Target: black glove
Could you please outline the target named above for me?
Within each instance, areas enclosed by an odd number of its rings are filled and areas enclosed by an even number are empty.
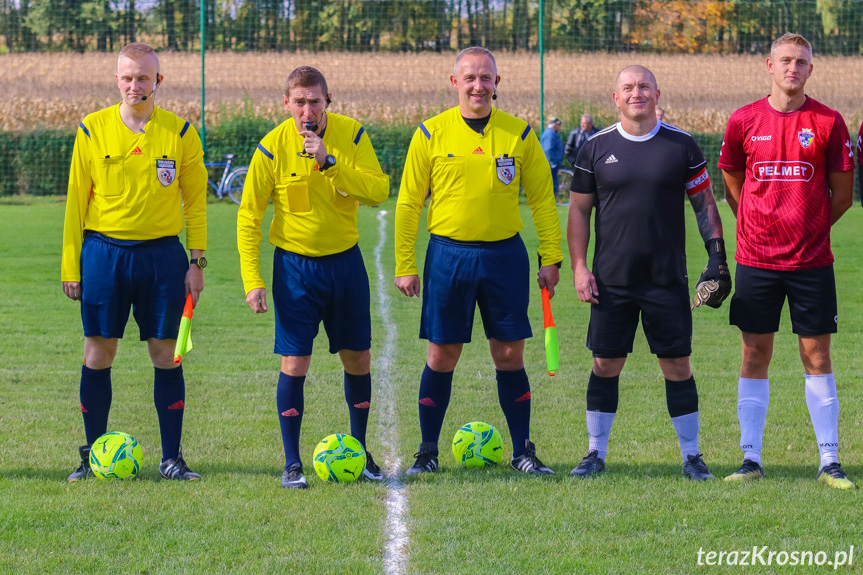
[[[704,304],[717,309],[731,292],[732,284],[730,273],[728,267],[723,239],[710,239],[705,244],[708,254],[708,263],[701,275],[695,289],[696,293],[692,300],[691,309],[694,309]]]

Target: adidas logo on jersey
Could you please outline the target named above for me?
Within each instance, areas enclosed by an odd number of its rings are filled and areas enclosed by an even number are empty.
[[[612,154],[606,159],[605,164],[609,164],[616,163],[618,162],[617,158]]]
[[[481,147],[478,147],[471,153],[476,154],[484,154],[484,152]]]
[[[139,146],[138,148],[136,145],[136,147],[131,153],[131,155],[143,155],[143,153]]]

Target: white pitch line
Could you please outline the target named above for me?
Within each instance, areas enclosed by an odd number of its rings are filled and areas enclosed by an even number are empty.
[[[402,462],[398,454],[399,448],[395,431],[399,428],[395,410],[396,390],[390,372],[392,360],[395,355],[395,343],[397,335],[397,327],[391,316],[391,302],[388,293],[388,277],[383,267],[381,255],[386,242],[387,210],[381,210],[377,217],[379,224],[379,240],[374,251],[374,255],[377,278],[376,287],[379,314],[386,331],[382,347],[376,362],[376,379],[379,383],[377,395],[379,399],[379,435],[384,448],[384,471],[387,476],[386,517],[387,540],[385,545],[383,557],[384,573],[388,575],[400,575],[406,572],[408,560],[407,549],[409,538],[407,523],[408,504],[405,489],[398,475]]]

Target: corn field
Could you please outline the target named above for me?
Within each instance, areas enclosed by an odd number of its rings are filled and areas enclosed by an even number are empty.
[[[448,78],[452,71],[453,55],[426,54],[288,53],[210,53],[206,59],[206,120],[208,125],[241,113],[279,119],[284,117],[282,98],[284,79],[295,66],[310,65],[320,68],[327,78],[334,99],[331,109],[366,121],[413,124],[458,102]],[[690,132],[722,132],[732,110],[769,93],[770,81],[763,56],[694,55],[576,54],[551,53],[545,55],[545,113],[573,119],[585,110],[610,120],[615,111],[610,95],[617,72],[627,64],[644,64],[655,73],[661,91],[660,104],[666,111],[666,120]],[[115,82],[116,56],[111,54],[30,54],[0,55],[0,94],[0,130],[21,132],[41,128],[72,128],[88,113],[119,101]],[[863,115],[858,96],[863,92],[863,57],[839,56],[815,57],[813,75],[806,87],[810,95],[841,112],[855,134]],[[497,57],[501,82],[497,106],[526,119],[535,127],[540,127],[539,108],[540,63],[538,54],[498,52]],[[164,84],[157,94],[157,104],[193,122],[200,122],[200,55],[167,52],[160,55]]]

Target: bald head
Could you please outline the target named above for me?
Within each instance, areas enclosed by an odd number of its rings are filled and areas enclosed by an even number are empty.
[[[660,94],[655,77],[645,66],[633,65],[625,68],[618,74],[613,99],[621,115],[621,126],[624,130],[633,135],[644,135],[656,126],[655,110]]]
[[[657,89],[658,87],[656,79],[652,72],[644,66],[638,65],[630,65],[621,70],[616,78],[615,87],[615,91],[620,91],[621,85],[625,78],[644,76],[651,84],[653,89]]]

